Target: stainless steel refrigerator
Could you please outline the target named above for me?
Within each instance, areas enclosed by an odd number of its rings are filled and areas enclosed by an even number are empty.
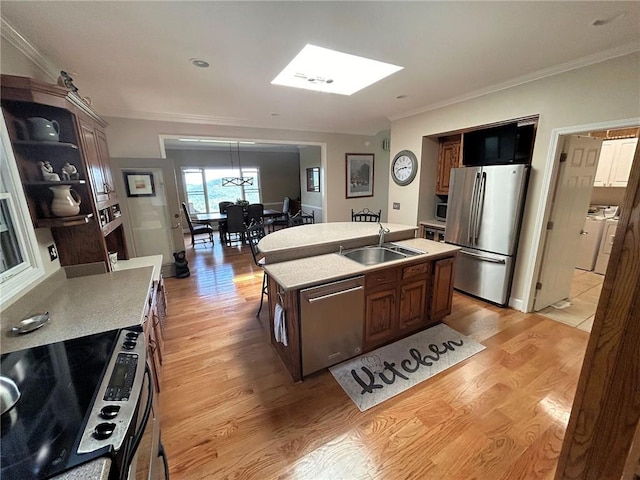
[[[445,235],[445,241],[462,247],[456,262],[454,287],[459,290],[500,305],[507,305],[510,291],[529,171],[529,166],[521,164],[510,164],[476,167],[452,168],[449,194]]]

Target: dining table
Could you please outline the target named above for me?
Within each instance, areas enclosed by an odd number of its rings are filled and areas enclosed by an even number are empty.
[[[195,223],[213,225],[217,225],[222,222],[226,221],[227,217],[226,213],[216,212],[209,213],[197,213],[192,216],[192,221]],[[284,214],[280,211],[269,209],[264,209],[263,215],[263,219],[268,218],[279,217]],[[222,237],[222,233],[220,231],[221,241],[224,244]],[[246,211],[245,216],[246,218]]]
[[[216,212],[210,213],[198,213],[193,215],[193,220],[198,223],[215,224],[226,221],[227,217],[226,213]],[[265,209],[263,213],[263,218],[279,217],[284,214],[280,211],[269,209]]]

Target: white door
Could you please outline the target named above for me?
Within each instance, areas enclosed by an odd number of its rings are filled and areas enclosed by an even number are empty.
[[[534,310],[538,311],[569,296],[572,278],[579,251],[581,232],[589,206],[602,140],[597,138],[580,136],[569,136],[564,138],[563,157],[566,153],[566,160],[560,164],[549,220],[551,229],[547,229],[540,273],[534,306]]]
[[[170,168],[144,168],[144,173],[152,173],[155,191],[153,196],[126,197],[127,206],[134,245],[135,256],[142,256],[162,254],[165,265],[174,263],[173,253],[184,249],[184,240],[174,171]],[[143,169],[135,169],[125,168],[122,173],[138,172]]]

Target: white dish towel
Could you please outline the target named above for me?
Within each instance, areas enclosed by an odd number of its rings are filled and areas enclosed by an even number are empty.
[[[285,309],[277,302],[275,307],[274,330],[274,334],[275,340],[281,343],[286,346],[288,346],[286,327],[285,313]]]

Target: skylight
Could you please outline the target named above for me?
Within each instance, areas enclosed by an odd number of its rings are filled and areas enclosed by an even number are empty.
[[[351,95],[402,69],[402,67],[324,48],[307,44],[300,52],[271,83],[291,87],[345,95]]]

